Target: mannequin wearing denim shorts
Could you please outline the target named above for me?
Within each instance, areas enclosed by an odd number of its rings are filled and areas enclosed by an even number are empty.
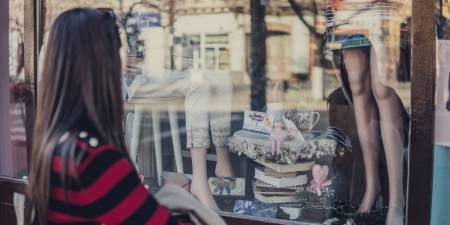
[[[396,15],[400,10],[401,5],[390,4],[385,1],[363,1],[329,0],[327,4],[327,48],[333,52],[337,65],[341,70],[341,77],[347,77],[346,83],[341,79],[342,87],[347,98],[354,108],[358,135],[361,144],[365,173],[366,186],[364,195],[360,204],[359,212],[368,212],[372,210],[378,197],[381,193],[381,188],[378,167],[380,158],[379,151],[384,148],[386,157],[386,161],[389,180],[389,208],[386,220],[386,225],[402,225],[405,205],[403,186],[403,165],[407,125],[405,118],[406,112],[401,101],[392,86],[397,80],[397,70],[400,59],[400,41],[401,17]],[[383,141],[381,146],[379,140],[380,132]],[[346,14],[346,10],[352,12]]]

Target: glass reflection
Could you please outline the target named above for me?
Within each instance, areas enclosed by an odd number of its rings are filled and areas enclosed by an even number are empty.
[[[1,132],[3,146],[0,152],[0,175],[4,175],[17,178],[21,178],[27,175],[27,135],[26,128],[27,118],[26,113],[32,97],[32,90],[30,89],[29,80],[26,79],[24,72],[24,25],[23,16],[24,0],[9,1],[9,76],[2,85],[2,93],[0,101],[2,104],[2,114],[5,113],[5,120],[2,124]]]
[[[64,4],[47,0],[46,27],[57,14],[66,9],[79,6],[112,7],[122,19],[123,53],[126,64],[124,71],[124,96],[127,113],[125,117],[130,153],[141,173],[150,187],[156,189],[164,182],[174,182],[189,189],[203,203],[213,208],[251,215],[330,224],[344,224],[351,220],[360,225],[367,221],[392,225],[402,224],[404,208],[403,172],[404,152],[408,138],[410,89],[409,64],[409,19],[411,10],[409,1],[374,1],[360,0],[300,1],[296,0],[252,1],[265,5],[265,42],[267,66],[263,75],[267,83],[267,106],[264,112],[250,111],[251,81],[251,34],[250,1],[213,0],[155,1],[68,1]]]

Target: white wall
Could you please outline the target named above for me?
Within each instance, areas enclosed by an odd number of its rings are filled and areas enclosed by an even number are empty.
[[[310,42],[310,34],[308,30],[304,24],[295,16],[292,16],[289,18],[292,22],[293,26],[291,39],[292,39],[293,54],[292,55],[292,66],[291,71],[297,73],[308,73],[309,64]]]
[[[266,16],[266,23],[275,23],[287,25],[290,27],[291,37],[290,36],[291,42],[292,51],[290,55],[291,57],[288,63],[290,66],[289,70],[293,73],[306,73],[308,72],[310,45],[310,39],[309,32],[306,26],[295,16]]]
[[[249,15],[237,15],[231,12],[217,13],[198,15],[185,15],[177,17],[174,26],[174,36],[190,35],[225,34],[229,34],[230,64],[230,71],[243,74],[247,74],[246,67],[246,26],[248,30],[250,19]],[[272,23],[284,24],[290,27],[291,51],[288,55],[290,56],[286,65],[288,65],[287,70],[291,73],[308,73],[309,53],[310,41],[309,32],[302,22],[295,16],[267,16],[265,21]],[[146,64],[151,64],[153,68],[156,63],[162,64],[159,67],[167,66],[169,57],[170,35],[167,28],[164,34],[160,32],[152,32],[159,29],[155,29],[146,28],[142,35],[149,37],[146,41],[146,56],[147,54]],[[205,52],[201,52],[201,55],[204,62]],[[244,75],[244,80],[248,77]],[[204,43],[202,43],[203,47],[204,50]],[[160,53],[165,51],[165,54]]]

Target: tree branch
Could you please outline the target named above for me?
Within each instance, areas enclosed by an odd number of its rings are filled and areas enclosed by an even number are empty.
[[[307,28],[311,34],[315,35],[313,36],[317,36],[320,35],[316,32],[315,27],[315,26],[308,23],[304,17],[303,10],[297,3],[295,0],[288,0],[289,3],[292,8],[297,16]]]
[[[138,5],[142,5],[149,8],[153,8],[161,12],[168,13],[168,10],[164,10],[160,7],[158,6],[160,5],[154,4],[153,3],[143,0],[141,0],[141,1],[133,3],[129,8],[128,12],[133,12],[134,8]]]
[[[304,12],[306,8],[305,7],[301,7],[296,1],[297,0],[288,0],[289,3],[293,10],[297,16],[305,26],[306,26],[310,33],[315,39],[318,49],[315,54],[316,57],[315,64],[322,65],[325,59],[324,54],[320,53],[322,49],[325,44],[325,39],[322,38],[323,34],[316,31],[317,23],[317,17],[319,14],[319,12],[316,0],[311,0],[312,2],[310,11],[312,11],[313,15],[313,25],[309,24],[306,20],[305,17]]]
[[[317,16],[319,14],[316,0],[312,0],[313,10],[314,15]]]
[[[319,14],[317,5],[316,0],[312,0],[313,9],[314,21],[314,27],[317,27],[317,20],[318,14]]]

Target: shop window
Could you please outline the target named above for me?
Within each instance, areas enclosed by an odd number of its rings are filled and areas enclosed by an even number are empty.
[[[366,220],[376,220],[383,224],[403,219],[405,192],[402,181],[404,154],[408,148],[410,95],[408,19],[411,13],[410,3],[386,4],[380,2],[359,4],[349,8],[340,1],[328,1],[326,6],[309,5],[301,1],[292,1],[288,4],[279,4],[275,1],[260,1],[266,4],[265,21],[275,24],[262,29],[255,26],[251,29],[250,11],[237,8],[199,8],[195,10],[183,10],[183,3],[152,5],[130,0],[117,4],[110,1],[54,1],[46,0],[46,31],[57,14],[74,7],[112,7],[120,18],[129,15],[142,22],[140,26],[121,23],[124,63],[139,62],[140,71],[123,71],[126,78],[124,104],[127,111],[124,117],[129,151],[150,189],[157,190],[162,183],[174,178],[187,185],[192,176],[202,176],[191,190],[202,202],[210,207],[233,213],[277,219],[316,223],[341,224],[362,224]],[[175,35],[192,34],[183,37],[189,41],[188,45],[175,41]],[[154,14],[159,15],[160,23],[145,23],[146,19],[155,19]],[[394,198],[387,201],[377,201],[388,196],[388,190]],[[286,30],[281,34],[275,30],[278,26]],[[150,81],[132,85],[135,80]],[[201,63],[194,65],[196,56]],[[181,59],[179,66],[175,66],[177,59]],[[369,211],[367,218],[361,211]],[[180,10],[169,10],[171,6]],[[251,62],[246,69],[245,62]],[[382,205],[389,201],[392,205]]]
[[[207,69],[212,70],[225,70],[229,69],[230,63],[229,55],[228,42],[227,35],[202,35],[192,34],[190,35],[184,35],[175,38],[175,45],[181,45],[182,40],[186,40],[190,46],[188,47],[192,53],[193,60],[190,68],[202,68],[203,66]],[[202,52],[204,51],[205,57],[203,58]]]

